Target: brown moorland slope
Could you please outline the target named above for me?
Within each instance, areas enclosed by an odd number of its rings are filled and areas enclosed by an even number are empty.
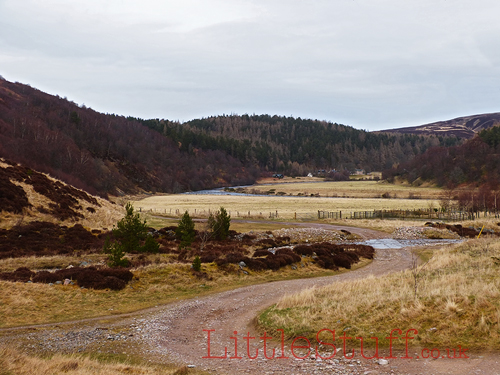
[[[221,151],[181,150],[179,144],[134,120],[112,114],[102,114],[84,106],[80,106],[61,97],[48,94],[24,84],[10,82],[0,78],[0,156],[46,173],[87,192],[104,197],[126,193],[134,193],[143,191],[178,192],[189,190],[198,190],[215,187],[253,183],[258,174],[257,169],[245,167],[241,162]]]
[[[0,228],[7,229],[31,222],[40,221],[67,226],[79,224],[90,229],[96,229],[111,228],[123,215],[123,208],[104,199],[93,196],[49,176],[13,162],[0,159]]]
[[[425,135],[448,136],[454,136],[467,139],[471,139],[472,138],[481,131],[495,126],[500,125],[500,113],[490,113],[488,114],[483,114],[461,117],[445,121],[441,121],[418,126],[384,130],[379,132],[390,133]]]

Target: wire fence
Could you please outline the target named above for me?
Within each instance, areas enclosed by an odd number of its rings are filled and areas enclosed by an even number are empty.
[[[498,213],[490,212],[472,212],[449,210],[443,211],[432,209],[418,209],[414,210],[384,210],[362,211],[353,211],[347,212],[338,211],[334,212],[330,211],[318,211],[317,219],[399,219],[403,220],[407,219],[418,220],[430,220],[453,221],[473,220],[480,217],[482,213],[484,217],[498,217]]]
[[[233,218],[262,219],[292,219],[305,221],[310,220],[332,219],[336,220],[349,219],[396,219],[455,221],[474,220],[480,217],[489,217],[500,218],[500,213],[488,211],[482,212],[474,212],[450,210],[445,211],[433,209],[417,209],[413,210],[376,210],[354,211],[339,211],[319,210],[316,212],[280,212],[276,210],[268,212],[258,211],[244,211],[228,210],[228,214]],[[183,215],[186,210],[177,209],[151,208],[146,209],[142,207],[138,207],[138,212],[162,215],[170,217],[179,217]],[[192,209],[187,211],[191,216],[199,218],[207,218],[217,211],[208,209]]]

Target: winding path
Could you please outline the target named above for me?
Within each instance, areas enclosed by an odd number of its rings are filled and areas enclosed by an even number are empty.
[[[317,287],[341,281],[364,278],[370,275],[377,276],[406,269],[410,266],[411,258],[410,251],[406,248],[400,249],[382,249],[377,251],[374,261],[367,266],[356,270],[333,276],[310,279],[289,280],[249,286],[205,297],[184,301],[164,307],[153,314],[144,315],[140,324],[141,334],[139,339],[150,354],[175,362],[194,365],[208,370],[214,370],[218,373],[241,374],[288,373],[291,368],[308,368],[293,358],[268,360],[264,359],[262,339],[250,340],[252,354],[258,347],[259,357],[254,360],[247,358],[247,340],[242,338],[249,332],[251,337],[259,337],[254,328],[254,320],[258,313],[274,303],[286,294],[295,293],[306,288]],[[346,229],[367,239],[388,237],[386,234],[372,230],[321,224],[306,224],[306,226],[332,230]],[[209,356],[223,356],[227,347],[227,359],[203,358]],[[235,356],[234,343],[235,331],[238,339],[238,352]],[[208,331],[210,331],[210,354],[208,350]],[[272,353],[268,345],[268,357]],[[241,358],[228,359],[232,356]],[[282,352],[277,349],[276,353]]]
[[[134,313],[110,317],[109,328],[103,328],[103,318],[39,326],[38,334],[20,332],[22,328],[14,329],[10,336],[3,336],[1,341],[13,342],[28,335],[36,336],[41,345],[54,343],[50,350],[63,351],[95,350],[102,347],[110,338],[107,332],[123,330],[127,335],[124,345],[137,344],[142,355],[157,362],[185,364],[220,374],[390,374],[468,374],[479,371],[488,374],[495,369],[500,369],[496,353],[465,360],[393,360],[388,364],[380,366],[376,360],[366,360],[358,357],[354,360],[346,360],[339,352],[332,360],[317,361],[310,357],[303,361],[295,359],[286,345],[284,350],[289,359],[278,358],[282,352],[278,342],[267,342],[267,355],[272,357],[272,349],[276,349],[275,359],[264,359],[264,343],[254,326],[255,318],[261,311],[275,303],[285,294],[297,292],[306,288],[317,287],[343,281],[364,278],[370,275],[378,276],[407,269],[412,261],[409,248],[394,249],[378,249],[373,262],[362,268],[333,276],[308,279],[281,281],[249,286],[200,298],[195,298]],[[366,239],[388,238],[387,234],[372,230],[324,224],[305,223],[299,225],[332,230],[346,229]],[[247,353],[247,342],[244,338],[248,334],[258,339],[249,339],[251,356],[258,350],[257,359],[249,359]],[[227,347],[227,358],[223,359],[202,357],[224,356]],[[238,342],[238,354],[235,353],[235,336]],[[276,336],[278,332],[269,332],[268,336]],[[48,333],[44,328],[53,327]],[[82,341],[75,344],[75,337]],[[210,351],[208,336],[210,330]]]

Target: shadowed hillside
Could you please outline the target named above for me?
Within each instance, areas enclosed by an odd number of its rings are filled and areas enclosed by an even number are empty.
[[[138,123],[121,116],[102,114],[84,106],[79,106],[65,99],[44,93],[27,85],[0,80],[0,156],[47,173],[85,191],[105,197],[109,194],[116,195],[144,191],[179,192],[187,190],[195,190],[219,186],[252,183],[258,174],[257,170],[245,167],[240,161],[218,150],[189,152],[181,151],[177,143]]]

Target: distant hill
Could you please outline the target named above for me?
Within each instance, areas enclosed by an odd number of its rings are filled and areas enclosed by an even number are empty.
[[[447,148],[441,147],[436,147],[428,150],[424,153],[405,163],[401,163],[390,170],[384,171],[384,178],[390,182],[395,179],[405,180],[412,184],[418,185],[424,182],[430,182],[446,188],[450,197],[459,200],[460,208],[475,211],[484,209],[497,212],[500,208],[500,127],[493,127],[480,131],[478,135],[461,145]]]
[[[260,115],[226,115],[193,120],[181,124],[165,120],[140,120],[143,124],[170,138],[179,144],[182,150],[188,151],[194,149],[223,151],[245,164],[255,165],[262,170],[282,173],[294,176],[306,175],[314,171],[335,169],[339,171],[347,170],[364,169],[368,172],[373,171],[380,171],[400,162],[406,161],[434,146],[451,146],[461,142],[457,137],[450,137],[404,134],[391,134],[368,132],[345,125],[323,121],[280,116]]]
[[[245,115],[217,116],[180,123],[162,119],[140,119],[100,113],[57,96],[47,94],[28,85],[6,81],[0,77],[0,156],[48,174],[89,193],[103,197],[144,192],[177,193],[219,187],[251,184],[263,173],[282,173],[293,176],[306,175],[312,171],[348,170],[363,169],[367,172],[384,170],[421,154],[431,147],[456,145],[462,141],[458,138],[439,135],[384,133],[367,132],[345,125],[322,121],[272,115]]]
[[[10,82],[0,78],[0,156],[50,175],[90,193],[104,197],[126,193],[151,192],[161,192],[174,193],[189,190],[197,190],[230,185],[249,184],[255,181],[260,172],[222,151],[216,150],[193,150],[189,152],[179,149],[178,143],[135,121],[121,116],[99,113],[87,107],[78,105],[58,96],[50,95],[24,84]]]
[[[391,129],[380,131],[380,133],[410,134],[419,135],[453,136],[468,139],[472,138],[481,131],[495,126],[500,125],[500,113],[491,113],[487,114],[483,114],[461,117],[450,120],[436,122],[419,126]]]

